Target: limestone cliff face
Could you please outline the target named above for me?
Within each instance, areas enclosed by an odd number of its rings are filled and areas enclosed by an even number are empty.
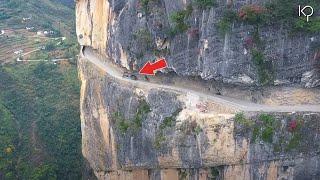
[[[168,60],[169,66],[168,71],[173,71],[179,75],[198,76],[204,79],[212,79],[230,83],[235,82],[257,84],[258,72],[252,61],[252,56],[248,47],[254,36],[253,26],[237,23],[233,23],[230,31],[223,35],[218,31],[218,25],[223,15],[230,7],[237,12],[244,5],[257,3],[261,4],[269,1],[233,1],[219,0],[213,8],[201,9],[194,6],[184,23],[189,29],[172,37],[172,30],[175,25],[171,17],[176,12],[182,12],[190,7],[191,0],[155,0],[144,1],[138,0],[119,0],[115,1],[101,0],[78,0],[77,7],[77,32],[80,45],[89,45],[109,55],[115,61],[128,69],[137,70],[148,60],[153,60],[158,56],[163,56]],[[319,63],[318,53],[314,48],[320,41],[320,36],[316,34],[299,33],[292,35],[288,29],[279,24],[274,26],[261,28],[259,34],[261,40],[265,45],[263,53],[277,83],[301,83],[309,88],[320,85],[318,69]]]
[[[319,135],[320,123],[320,114],[311,112],[272,113],[248,112],[240,113],[240,109],[218,103],[211,99],[202,97],[194,93],[184,93],[166,89],[138,86],[134,84],[117,80],[93,64],[81,55],[79,61],[79,75],[82,83],[81,90],[82,148],[83,154],[99,179],[142,179],[162,180],[189,179],[236,179],[316,179],[320,176]],[[180,75],[187,76],[200,76],[204,79],[213,79],[231,83],[238,82],[249,84],[257,82],[255,70],[243,44],[250,27],[235,23],[231,32],[222,37],[218,34],[216,24],[221,16],[221,12],[231,1],[218,1],[218,6],[206,10],[194,9],[188,21],[191,26],[189,33],[183,33],[171,38],[167,36],[167,30],[172,24],[169,19],[172,13],[186,8],[190,2],[183,0],[150,0],[151,5],[146,8],[140,0],[76,0],[78,41],[83,46],[87,46],[97,50],[108,61],[112,60],[123,67],[135,71],[148,60],[153,59],[157,56],[165,56],[169,63],[169,69]],[[319,40],[320,36],[300,36],[290,37],[285,30],[264,29],[262,35],[268,44],[265,54],[274,58],[276,78],[282,82],[302,83],[314,88],[320,82],[311,60],[314,55],[308,47],[314,42]],[[234,1],[232,6],[239,9],[247,1]]]
[[[76,4],[76,18],[78,39],[80,44],[86,46],[90,46],[99,50],[102,54],[106,50],[108,37],[109,21],[112,15],[109,8],[110,8],[108,1],[96,0],[78,0]]]
[[[208,179],[295,179],[316,179],[320,173],[318,165],[320,161],[319,152],[319,125],[320,113],[276,113],[272,114],[248,113],[243,117],[238,118],[239,114],[235,115],[238,110],[218,104],[210,100],[191,94],[183,94],[161,89],[143,88],[138,88],[126,83],[114,81],[112,77],[100,71],[83,57],[79,62],[80,76],[82,81],[81,104],[83,143],[83,154],[90,164],[99,179]]]

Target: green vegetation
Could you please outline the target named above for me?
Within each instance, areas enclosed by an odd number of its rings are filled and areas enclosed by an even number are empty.
[[[288,130],[290,133],[289,139],[288,137],[281,136],[276,144],[274,144],[274,151],[277,152],[285,151],[286,152],[295,150],[300,149],[303,141],[309,141],[304,138],[303,137],[303,132],[301,132],[302,125],[301,120],[300,119],[296,125],[297,125],[293,130],[290,124],[291,123],[290,121]]]
[[[241,128],[247,132],[249,131],[247,130],[252,130],[252,142],[254,142],[258,139],[260,139],[265,142],[272,143],[273,141],[273,137],[275,130],[278,126],[278,123],[276,123],[274,116],[270,114],[260,114],[257,121],[252,120],[245,117],[244,113],[237,113],[235,116],[235,123],[241,126]]]
[[[146,14],[149,12],[149,4],[150,0],[140,0],[141,5],[143,10]]]
[[[33,180],[39,180],[41,179],[54,180],[58,178],[55,172],[56,171],[56,167],[52,165],[47,165],[48,164],[38,167],[35,169],[33,174],[31,178]]]
[[[163,143],[164,141],[165,143],[166,138],[164,134],[164,130],[167,128],[173,127],[175,125],[176,119],[176,118],[181,111],[183,109],[178,108],[170,117],[166,117],[160,125],[159,127],[159,131],[157,133],[154,143],[153,143],[155,148],[158,149],[160,149]]]
[[[1,11],[0,16],[1,23],[0,24],[0,29],[5,28],[6,29],[10,28],[17,29],[23,29],[27,26],[42,30],[52,30],[56,32],[61,32],[64,36],[71,37],[72,34],[75,34],[75,30],[74,26],[76,22],[71,19],[74,19],[74,12],[71,8],[64,5],[59,2],[53,2],[56,0],[42,0],[40,4],[39,1],[33,0],[24,1],[20,0],[7,0],[5,1],[1,1],[0,6]],[[31,17],[31,19],[24,22],[22,22],[22,18],[28,18]]]
[[[275,119],[273,115],[267,114],[262,114],[259,116],[259,120],[260,120],[267,126],[273,126],[275,122]]]
[[[260,128],[258,127],[254,127],[252,135],[252,142],[256,142],[256,141],[260,135]]]
[[[10,63],[12,58],[6,54],[7,48],[0,51],[1,61],[10,62],[0,67],[0,179],[82,179],[83,163],[81,151],[81,134],[79,104],[79,86],[76,63],[75,61],[54,64],[50,63]],[[60,32],[70,40],[57,45],[56,40],[47,45],[47,51],[42,50],[32,53],[30,58],[41,59],[54,58],[56,54],[68,54],[73,59],[78,52],[77,44],[72,36],[75,32],[74,22],[69,19],[74,19],[74,11],[71,9],[51,0],[42,0],[41,2],[33,0],[24,1],[20,0],[7,0],[0,3],[1,15],[0,29],[13,30],[11,35],[2,38],[1,42],[4,47],[27,49],[35,49],[44,45],[45,38],[30,38],[32,33],[25,31],[26,27],[35,27],[32,31],[43,30]],[[59,50],[55,54],[54,50]]]
[[[251,53],[252,55],[252,60],[254,64],[257,68],[257,70],[259,82],[262,85],[272,84],[274,79],[273,74],[273,73],[268,66],[264,56],[262,52],[256,49],[252,49]]]
[[[303,133],[305,133],[305,129],[302,128],[304,123],[301,116],[296,117],[293,119],[287,119],[286,127],[282,125],[283,122],[277,121],[274,115],[270,114],[262,114],[258,115],[256,120],[246,118],[243,113],[238,113],[235,117],[236,128],[237,134],[242,134],[242,136],[246,136],[247,138],[251,138],[251,143],[264,142],[269,144],[273,146],[273,151],[276,153],[287,151],[297,150],[302,147],[302,143],[308,140],[304,137]]]
[[[135,117],[133,121],[133,126],[135,131],[141,130],[139,129],[142,127],[142,123],[148,113],[152,111],[151,110],[149,105],[145,100],[141,100],[143,101],[140,101]]]
[[[0,124],[1,122],[0,131],[0,172],[5,172],[4,177],[6,179],[13,179],[14,177],[14,172],[17,161],[16,155],[18,146],[19,136],[18,129],[13,117],[9,110],[4,106],[3,105],[1,101],[0,102]]]
[[[37,51],[32,53],[28,59],[42,59],[47,60],[57,58],[70,58],[74,60],[72,61],[69,60],[69,62],[75,63],[75,58],[78,53],[79,45],[73,40],[63,40],[65,41],[59,40],[50,40],[44,45],[45,49],[43,50]]]
[[[231,10],[226,10],[228,11],[225,11],[223,18],[219,21],[217,25],[218,27],[219,33],[224,36],[225,34],[231,30],[231,27],[233,23],[237,20],[237,16],[235,12]]]
[[[114,121],[117,128],[120,132],[120,133],[124,134],[130,131],[130,130],[133,132],[137,132],[141,129],[143,120],[144,120],[149,112],[151,112],[150,106],[149,105],[145,100],[141,100],[137,109],[137,111],[133,119],[131,120],[126,120],[124,116],[119,112],[116,112],[113,116]]]
[[[320,17],[315,17],[313,18],[308,22],[307,23],[305,19],[301,19],[301,18],[296,21],[293,27],[295,31],[311,33],[316,33],[320,32]]]
[[[153,41],[152,36],[148,29],[147,29],[143,28],[145,29],[140,29],[133,34],[133,38],[139,42],[140,43],[146,46],[146,49],[150,49],[152,46]]]
[[[300,117],[299,116],[297,120],[294,120],[289,123],[289,127],[288,129],[292,135],[286,147],[285,146],[285,151],[290,151],[298,148],[302,139],[301,129],[302,127],[302,118]]]
[[[219,179],[220,174],[219,167],[211,167],[210,170],[209,178],[213,180],[215,179]]]
[[[242,22],[254,26],[254,30],[251,32],[252,36],[246,43],[247,48],[251,49],[252,60],[254,65],[257,67],[257,71],[259,83],[263,85],[273,84],[273,74],[272,69],[273,69],[272,65],[268,65],[263,54],[264,49],[264,45],[260,37],[259,31],[260,27],[266,24],[267,18],[266,14],[267,10],[263,7],[256,5],[249,5],[241,8],[238,17],[235,11],[230,10],[226,10],[222,19],[217,23],[218,30],[223,37],[231,29],[231,25],[235,22]]]
[[[56,42],[52,40],[51,40],[47,42],[45,46],[45,50],[47,51],[51,51],[55,50],[56,46]]]
[[[0,144],[0,148],[6,148],[6,153],[0,152],[0,158],[6,161],[0,161],[0,171],[6,174],[6,179],[16,178],[21,179],[80,179],[83,165],[81,150],[81,137],[79,111],[79,83],[77,79],[77,71],[76,66],[69,66],[61,69],[58,65],[40,63],[38,64],[6,65],[0,69],[0,119],[1,123]]]
[[[166,117],[160,125],[160,129],[161,131],[168,127],[173,127],[175,125],[176,119],[176,118],[181,111],[183,109],[178,108],[170,117]]]
[[[264,142],[272,143],[273,142],[273,138],[275,127],[276,125],[274,116],[267,114],[261,114],[259,117],[259,121],[263,122],[261,127],[255,127],[254,132],[254,137],[253,141],[255,141],[255,139],[260,137]]]
[[[187,170],[185,169],[180,169],[179,172],[179,180],[187,180],[188,174]]]
[[[174,125],[175,121],[174,117],[170,116],[172,117],[166,117],[162,123],[161,122],[160,129],[162,130],[166,128],[167,127],[172,127]]]
[[[196,134],[197,135],[198,135],[203,131],[201,127],[199,126],[201,125],[197,125],[194,130],[194,131]]]
[[[299,19],[295,17],[297,5],[306,4],[310,5],[317,10],[320,6],[318,0],[312,0],[308,1],[302,0],[298,0],[294,1],[290,0],[275,0],[265,5],[269,13],[267,15],[267,21],[269,25],[277,25],[281,24],[288,28],[292,31],[295,32],[302,32],[315,33],[320,31],[319,21],[318,17],[314,16],[310,19],[310,23],[309,21],[307,24],[305,19]]]
[[[34,59],[32,60],[36,59],[36,60],[40,59],[44,60],[48,60],[49,58],[50,57],[48,52],[44,51],[39,51],[32,53],[32,55],[30,57],[30,59]]]
[[[264,45],[261,39],[260,40],[260,35],[259,31],[260,27],[266,24],[267,24],[268,19],[267,14],[268,10],[264,7],[263,7],[256,5],[247,5],[249,6],[245,6],[240,10],[239,15],[239,19],[240,21],[248,24],[254,26],[254,29],[252,33],[251,31],[252,37],[252,42],[251,49],[252,60],[257,69],[258,78],[259,82],[261,85],[265,85],[272,84],[274,79],[273,78],[273,73],[272,71],[273,67],[268,65],[267,61],[266,61],[263,53],[264,49]]]
[[[273,139],[274,130],[272,126],[269,126],[265,127],[263,131],[262,130],[262,134],[261,137],[264,142],[267,142],[272,143]]]
[[[74,40],[66,39],[68,40],[60,41],[62,43],[56,48],[59,50],[63,52],[63,57],[66,58],[74,58],[74,60],[76,59],[76,55],[78,55],[79,51],[80,48],[78,43]]]
[[[252,127],[254,124],[255,123],[251,120],[246,118],[243,112],[239,112],[241,113],[237,113],[235,116],[235,122],[243,126],[248,127]]]
[[[295,149],[300,145],[300,142],[302,138],[300,134],[301,133],[295,132],[292,137],[289,141],[288,145],[285,147],[285,150],[288,151]]]
[[[156,149],[160,149],[165,141],[166,141],[166,137],[164,135],[162,131],[158,134],[157,134],[154,142],[153,145]]]
[[[173,23],[174,23],[174,27],[170,30],[169,34],[172,38],[173,37],[179,34],[186,32],[188,30],[189,26],[186,22],[187,18],[192,14],[193,9],[191,5],[190,5],[184,10],[178,11],[171,14],[170,18]]]
[[[125,134],[128,130],[130,126],[129,122],[127,121],[126,120],[123,115],[119,112],[116,112],[113,116],[113,117],[115,120],[117,129],[121,132],[119,133]]]
[[[310,33],[312,34],[320,32],[320,18],[315,16],[310,18],[310,22],[306,22],[305,18],[296,18],[296,9],[299,4],[304,4],[307,2],[305,0],[292,1],[293,0],[275,0],[267,3],[263,6],[254,4],[243,6],[237,14],[231,10],[227,9],[224,14],[224,15],[217,25],[219,31],[223,36],[231,30],[231,25],[235,22],[247,24],[253,27],[252,36],[253,44],[248,46],[251,51],[252,59],[254,64],[257,68],[258,80],[261,85],[265,85],[272,84],[274,79],[273,74],[273,67],[272,62],[268,63],[263,54],[265,48],[263,42],[260,38],[259,32],[262,27],[271,26],[278,26],[280,25],[288,29],[291,34],[294,34],[299,32]],[[320,5],[317,0],[312,0],[307,3],[311,5],[315,8],[320,8]]]
[[[307,3],[305,0],[299,0],[295,1],[289,0],[275,0],[268,3],[264,6],[254,5],[249,5],[242,7],[239,13],[239,20],[248,24],[256,27],[261,26],[269,26],[275,25],[279,26],[279,24],[286,27],[290,31],[295,32],[299,32],[316,33],[320,31],[320,23],[319,17],[312,17],[308,23],[306,22],[305,18],[302,19],[296,18],[295,13],[296,15],[296,9],[299,5]],[[313,6],[316,9],[320,7],[320,6],[317,0],[308,1],[308,4]]]
[[[216,1],[214,0],[195,0],[196,5],[202,9],[210,8],[216,5]]]
[[[252,141],[254,142],[259,138],[260,138],[265,142],[272,143],[273,136],[275,127],[275,119],[272,115],[264,114],[259,115],[258,122],[256,122],[252,120],[245,117],[244,113],[237,113],[235,116],[235,123],[236,123],[242,126],[243,129],[248,130],[253,129],[252,132]]]
[[[243,22],[251,25],[258,26],[265,24],[266,20],[266,15],[265,17],[266,11],[267,10],[263,7],[258,5],[248,5],[242,7],[239,13],[239,20]]]
[[[10,18],[10,16],[4,12],[0,12],[0,20],[4,20]]]

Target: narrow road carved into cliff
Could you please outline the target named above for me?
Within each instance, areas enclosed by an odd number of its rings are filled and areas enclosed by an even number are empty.
[[[297,105],[293,106],[279,105],[276,106],[260,104],[250,102],[236,99],[228,97],[209,94],[204,93],[195,91],[191,89],[167,85],[160,84],[139,80],[134,80],[122,77],[121,69],[110,60],[106,59],[100,55],[90,48],[86,47],[82,51],[80,56],[86,59],[111,76],[116,79],[123,82],[131,83],[131,84],[141,88],[155,88],[166,89],[186,94],[191,94],[199,96],[199,97],[208,99],[220,104],[230,107],[234,108],[240,111],[255,112],[300,112],[304,111],[313,112],[320,112],[320,105]]]

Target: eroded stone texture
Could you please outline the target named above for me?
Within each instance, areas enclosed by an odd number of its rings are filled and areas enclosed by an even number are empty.
[[[76,19],[77,25],[76,27],[78,40],[80,44],[86,46],[90,46],[96,49],[103,55],[106,49],[107,45],[108,34],[107,36],[109,22],[112,17],[112,13],[109,9],[109,1],[101,0],[77,0],[76,7]]]
[[[154,180],[195,179],[203,180],[210,179],[268,179],[316,179],[320,176],[319,157],[319,126],[320,115],[316,113],[274,113],[273,115],[278,123],[272,134],[272,142],[266,142],[260,136],[253,141],[254,128],[246,127],[251,123],[243,124],[235,123],[235,116],[239,110],[190,94],[182,94],[168,90],[145,87],[137,87],[132,84],[121,82],[109,76],[84,59],[79,58],[79,74],[82,84],[81,89],[82,151],[98,179]],[[204,79],[213,79],[229,83],[244,84],[244,87],[256,83],[257,79],[256,70],[244,45],[245,39],[249,37],[252,27],[237,23],[233,24],[231,32],[222,37],[218,34],[217,24],[227,5],[232,3],[236,10],[250,2],[259,4],[263,1],[218,1],[218,6],[206,10],[194,9],[188,21],[191,31],[170,38],[167,33],[172,24],[169,16],[174,12],[186,8],[191,0],[163,0],[151,1],[150,9],[145,13],[139,0],[77,0],[77,34],[79,43],[83,46],[89,46],[111,57],[116,63],[128,69],[138,70],[146,61],[157,58],[153,50],[161,51],[160,55],[165,56],[169,64],[169,70],[184,76],[199,76]],[[267,43],[265,54],[270,63],[274,65],[277,84],[300,83],[306,87],[319,87],[319,73],[315,70],[317,63],[314,53],[310,48],[312,44],[320,41],[319,35],[312,36],[302,35],[289,36],[287,30],[276,27],[274,28],[261,28],[261,38]],[[301,104],[305,102],[318,103],[317,91],[306,91],[302,89],[288,90],[284,87],[281,93],[260,93],[267,98],[261,103],[270,104]],[[291,121],[299,119],[304,126],[296,132],[288,131]],[[246,113],[246,118],[255,123],[259,123],[259,113]],[[233,95],[237,89],[221,90]],[[299,132],[298,140],[291,139]],[[290,98],[288,103],[282,102]],[[148,105],[147,109],[141,105]]]
[[[242,124],[235,124],[234,117],[238,110],[218,105],[210,106],[211,101],[191,95],[149,88],[138,88],[130,84],[115,81],[105,73],[97,71],[96,67],[85,60],[79,59],[80,77],[82,81],[81,104],[83,143],[83,153],[93,169],[98,179],[134,179],[138,177],[149,179],[179,179],[179,177],[188,177],[192,179],[209,179],[214,176],[224,179],[272,179],[308,177],[313,178],[317,177],[320,172],[318,167],[319,159],[318,151],[319,143],[320,115],[316,113],[277,113],[273,115],[277,123],[272,135],[273,139],[272,143],[264,142],[260,136],[254,141],[252,140],[253,128],[249,128]],[[299,131],[299,138],[298,143],[288,149],[289,143],[295,134],[288,129],[292,120],[301,120],[302,125]],[[142,117],[140,126],[135,125],[141,102],[146,102],[150,109]],[[259,123],[259,113],[251,113],[246,115],[250,121]],[[118,123],[122,120],[130,125],[123,131],[123,125]],[[207,104],[207,110],[203,111],[201,104]]]
[[[231,31],[223,37],[218,31],[217,24],[226,10],[228,4],[232,3],[233,9],[238,10],[243,6],[249,3],[263,3],[263,1],[217,1],[217,5],[213,8],[202,10],[195,7],[187,21],[189,27],[188,31],[171,38],[168,32],[174,26],[170,18],[173,13],[187,8],[191,1],[179,0],[174,1],[168,0],[150,1],[146,9],[140,0],[119,0],[115,1],[103,0],[77,0],[77,35],[81,45],[89,45],[112,57],[114,61],[129,69],[139,70],[148,60],[155,59],[157,55],[164,56],[168,60],[169,70],[185,76],[200,76],[204,79],[213,79],[229,83],[256,84],[258,75],[256,67],[252,64],[251,55],[245,43],[252,37],[253,27],[239,23],[233,24]],[[293,35],[285,28],[279,28],[279,26],[260,28],[261,39],[266,46],[264,53],[269,65],[274,67],[275,79],[277,84],[300,83],[302,78],[303,84],[307,87],[319,86],[319,75],[314,74],[309,78],[308,72],[318,68],[319,64],[318,53],[311,48],[320,42],[320,35],[298,34]]]

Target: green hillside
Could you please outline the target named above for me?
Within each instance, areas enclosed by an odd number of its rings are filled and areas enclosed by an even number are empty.
[[[7,65],[0,68],[0,119],[1,123],[0,146],[0,180],[2,175],[6,179],[24,178],[27,179],[41,179],[41,177],[53,177],[59,179],[63,178],[72,179],[77,179],[81,178],[82,165],[81,148],[81,137],[79,113],[79,86],[76,69],[70,65],[58,66],[51,64],[38,63],[27,65],[23,64],[19,65],[15,64]]]
[[[0,30],[6,30],[6,34],[0,37],[0,179],[10,180],[23,179],[41,180],[54,179],[89,179],[84,177],[86,171],[81,152],[81,132],[79,106],[79,84],[77,73],[76,55],[79,48],[75,39],[74,10],[70,1],[64,0],[61,5],[59,0],[0,0]],[[71,59],[55,63],[50,61],[44,62],[16,62],[15,50],[22,49],[27,52],[44,45],[47,48],[28,55],[29,58],[41,58],[45,59],[64,58],[71,58]],[[49,37],[35,36],[38,31],[51,30],[56,32],[55,36],[67,36],[66,40],[62,41],[60,37],[55,39]],[[26,27],[36,27],[32,32],[26,30]]]
[[[23,29],[27,27],[34,27],[37,29],[45,29],[49,30],[52,29],[58,31],[60,30],[63,35],[70,36],[75,34],[75,25],[74,10],[70,7],[64,5],[52,0],[0,0],[0,29],[6,29],[10,28],[17,29]],[[31,18],[24,21],[23,18]]]

